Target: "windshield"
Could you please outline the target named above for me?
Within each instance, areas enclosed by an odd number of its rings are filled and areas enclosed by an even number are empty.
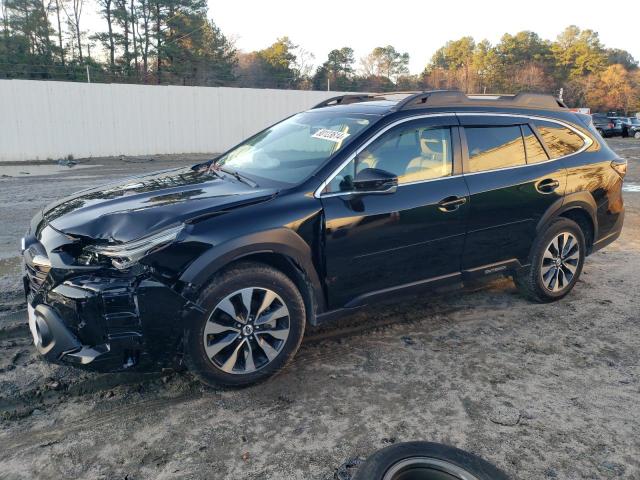
[[[339,114],[332,112],[305,112],[293,116],[252,137],[218,159],[215,165],[226,171],[236,172],[254,177],[257,181],[261,178],[292,184],[296,184],[307,178],[331,156],[350,142],[360,132],[369,126],[377,117],[369,115],[347,114]]]

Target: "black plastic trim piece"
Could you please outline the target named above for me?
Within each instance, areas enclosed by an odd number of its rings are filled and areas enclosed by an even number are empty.
[[[362,95],[346,94],[332,97],[312,107],[312,109],[322,108],[328,106],[333,102],[335,102],[335,105],[344,105],[352,103],[356,103],[374,100],[376,97],[375,95],[361,94]]]
[[[367,305],[371,302],[375,302],[388,299],[388,294],[396,294],[400,295],[411,294],[412,292],[421,290],[422,288],[452,282],[461,278],[461,272],[453,273],[421,280],[414,282],[399,285],[363,294],[355,298],[347,303],[344,308],[348,309]]]
[[[503,261],[463,270],[462,275],[464,281],[486,277],[492,275],[503,275],[521,270],[523,267],[522,263],[517,259],[508,259],[510,260]]]

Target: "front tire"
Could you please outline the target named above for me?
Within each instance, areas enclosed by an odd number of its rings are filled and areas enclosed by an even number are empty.
[[[297,352],[304,334],[306,317],[304,302],[296,286],[285,274],[264,264],[247,262],[238,264],[216,276],[200,296],[199,304],[207,310],[207,314],[200,319],[187,332],[185,344],[185,357],[188,368],[200,381],[211,386],[245,386],[262,381],[280,372]]]
[[[640,131],[638,131],[634,133],[634,138],[640,140]]]
[[[539,302],[551,302],[564,297],[573,289],[581,273],[586,253],[585,235],[577,223],[567,218],[557,218],[535,239],[530,256],[530,266],[515,275],[516,285],[522,294],[532,300]]]

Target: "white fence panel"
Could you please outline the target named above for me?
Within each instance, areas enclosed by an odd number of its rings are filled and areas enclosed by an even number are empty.
[[[71,154],[76,158],[108,156],[222,152],[250,135],[287,116],[306,109],[339,92],[258,89],[134,85],[120,84],[92,84],[68,82],[14,80],[0,80],[0,161],[12,161],[57,159]]]

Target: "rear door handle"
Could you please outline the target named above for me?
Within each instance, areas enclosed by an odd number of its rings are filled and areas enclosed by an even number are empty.
[[[551,193],[557,189],[560,185],[560,181],[553,179],[545,179],[536,184],[536,189],[541,193],[546,194]]]
[[[437,204],[439,209],[444,212],[451,212],[457,210],[461,206],[467,202],[466,197],[449,196],[442,200]]]

